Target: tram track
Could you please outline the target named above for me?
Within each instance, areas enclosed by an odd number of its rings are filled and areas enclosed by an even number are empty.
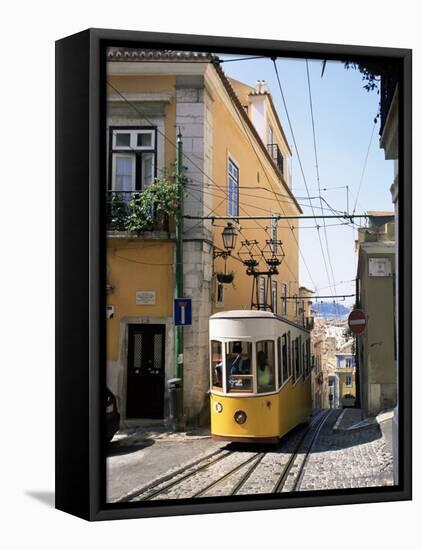
[[[232,496],[236,495],[289,492],[299,490],[308,457],[322,428],[332,411],[321,411],[312,418],[308,427],[301,432],[292,435],[293,450],[286,452],[281,448],[273,450],[241,450],[220,449],[156,480],[150,484],[126,496],[117,502],[135,502],[181,498],[197,498],[213,496]],[[260,490],[255,489],[261,484]]]
[[[314,420],[307,431],[301,437],[294,451],[291,455],[284,469],[280,475],[273,489],[272,493],[289,492],[293,492],[299,489],[300,484],[299,480],[302,476],[309,455],[312,450],[314,443],[327,419],[329,418],[331,410],[325,413],[322,411]],[[294,475],[294,479],[290,480],[289,475],[293,477],[292,470],[298,459],[300,460],[299,471]],[[311,435],[311,442],[307,449],[308,450],[303,450],[303,457],[300,457],[301,450],[305,444],[305,440]]]

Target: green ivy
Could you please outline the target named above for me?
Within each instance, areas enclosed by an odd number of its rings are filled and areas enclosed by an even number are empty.
[[[176,216],[180,212],[178,198],[178,186],[174,175],[169,177],[165,175],[148,186],[141,192],[135,194],[128,205],[128,213],[125,220],[125,229],[138,234],[153,229],[155,220],[162,214],[170,216]]]
[[[111,197],[110,206],[110,228],[117,231],[125,229],[125,225],[127,212],[127,206],[125,202],[122,198],[120,193],[112,193]]]

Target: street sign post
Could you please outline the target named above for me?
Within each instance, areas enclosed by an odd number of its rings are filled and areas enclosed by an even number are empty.
[[[174,299],[174,321],[176,326],[183,326],[192,324],[192,303],[190,298],[185,298],[181,299]]]
[[[348,325],[351,331],[355,334],[359,334],[363,333],[365,329],[367,324],[367,320],[365,314],[362,310],[358,309],[353,309],[349,315],[348,320]]]

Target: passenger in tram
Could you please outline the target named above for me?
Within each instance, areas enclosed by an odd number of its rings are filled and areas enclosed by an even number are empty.
[[[222,387],[222,370],[223,364],[221,360],[219,363],[215,365],[214,370],[215,374],[215,378],[214,385],[218,387]]]
[[[264,350],[259,350],[257,354],[257,367],[258,387],[267,386],[271,386],[272,382],[272,377],[270,365],[268,363],[267,356]]]
[[[229,363],[230,373],[231,375],[236,374],[241,374],[242,352],[242,346],[241,342],[234,342],[231,353],[227,356]]]

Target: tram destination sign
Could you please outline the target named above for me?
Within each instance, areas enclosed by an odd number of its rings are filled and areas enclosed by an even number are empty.
[[[363,333],[365,329],[367,324],[367,320],[365,314],[362,310],[358,309],[353,309],[349,315],[348,320],[348,325],[351,331],[355,334],[359,334]]]

